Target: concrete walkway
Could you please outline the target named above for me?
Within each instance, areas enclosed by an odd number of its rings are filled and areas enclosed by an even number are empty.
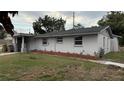
[[[123,68],[124,68],[124,64],[123,63],[119,63],[110,61],[100,60],[87,60],[89,61],[102,64],[108,65],[112,65],[117,66]]]
[[[122,68],[124,68],[124,64],[123,63],[119,63],[110,61],[99,61],[102,63],[108,65],[113,65],[118,66]]]
[[[12,52],[10,53],[0,53],[0,56],[3,56],[7,55],[16,54],[18,52]]]

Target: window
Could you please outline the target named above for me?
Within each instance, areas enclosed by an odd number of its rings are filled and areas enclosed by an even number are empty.
[[[82,36],[78,36],[80,37],[75,37],[75,45],[82,45]]]
[[[47,39],[44,38],[42,42],[43,45],[47,45]]]
[[[57,37],[57,43],[62,43],[63,42],[63,38],[61,37]]]

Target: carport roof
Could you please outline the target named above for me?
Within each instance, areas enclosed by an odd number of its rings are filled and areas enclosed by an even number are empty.
[[[30,37],[35,35],[33,34],[21,33],[17,33],[13,35],[15,36],[13,37],[20,37],[25,36]]]

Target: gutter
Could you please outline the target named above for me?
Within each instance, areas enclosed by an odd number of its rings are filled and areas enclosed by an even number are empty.
[[[40,37],[38,38],[42,37],[40,38],[51,37],[62,37],[60,36],[64,37],[73,36],[86,35],[91,35],[98,34],[98,32],[93,32],[93,33],[81,34],[77,33],[79,34],[72,34],[60,35],[51,35],[47,36],[47,34],[45,37],[45,34],[41,36],[42,35],[38,36],[35,36],[35,38]]]

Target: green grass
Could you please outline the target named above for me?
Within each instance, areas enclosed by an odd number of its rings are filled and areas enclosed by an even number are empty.
[[[68,81],[75,80],[124,80],[124,69],[108,66],[90,62],[81,60],[80,59],[65,57],[59,56],[55,56],[43,54],[42,55],[40,54],[25,53],[21,54],[22,53],[18,54],[17,54],[5,56],[1,56],[0,59],[0,80],[33,80],[52,80],[50,81],[57,80],[70,80]]]
[[[124,63],[124,51],[119,51],[121,52],[113,52],[109,53],[104,56],[104,59],[106,59],[118,62]]]

